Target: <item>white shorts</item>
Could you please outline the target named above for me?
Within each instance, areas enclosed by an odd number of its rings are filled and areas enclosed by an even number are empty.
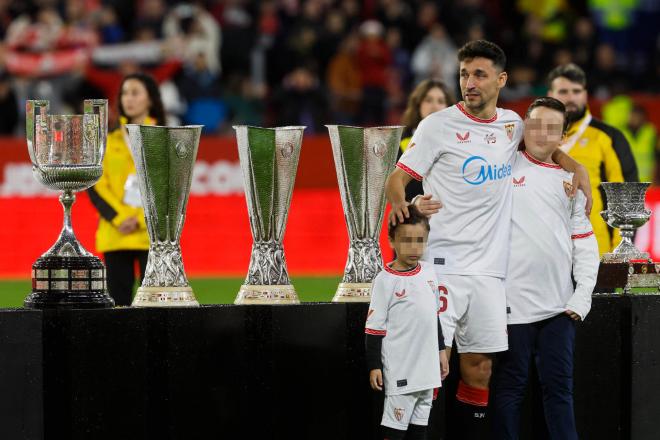
[[[446,295],[448,301],[446,310],[440,314],[441,323],[446,346],[451,346],[454,338],[456,342],[459,353],[494,353],[508,350],[507,320],[505,288],[505,283],[503,279],[490,276],[456,275],[441,274],[437,273],[441,293],[445,293],[441,286],[446,287]]]
[[[381,425],[399,430],[407,430],[409,424],[427,426],[432,405],[433,389],[430,389],[406,394],[394,395],[386,395],[385,398],[383,414]]]

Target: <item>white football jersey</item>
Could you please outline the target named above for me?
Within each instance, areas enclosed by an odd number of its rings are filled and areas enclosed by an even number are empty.
[[[513,199],[512,230],[509,265],[506,281],[508,324],[518,324],[535,322],[549,318],[570,309],[584,319],[591,306],[591,296],[596,280],[599,264],[599,256],[597,244],[590,222],[585,213],[585,196],[579,191],[576,198],[570,199],[566,193],[566,186],[570,187],[572,176],[557,165],[540,162],[525,152],[518,152],[513,167]],[[572,270],[577,285],[574,291],[571,276]]]
[[[386,395],[405,394],[440,387],[441,379],[439,356],[438,329],[441,305],[435,272],[431,266],[423,262],[414,269],[406,272],[396,271],[386,266],[375,278],[372,285],[371,300],[364,333],[383,336],[381,352],[385,390]]]
[[[495,116],[487,121],[468,114],[460,103],[428,116],[420,123],[406,151],[396,165],[418,180],[423,180],[424,194],[431,194],[444,205],[439,212],[430,218],[431,228],[428,248],[424,259],[434,264],[436,271],[441,274],[505,276],[509,244],[512,188],[511,183],[512,161],[523,134],[523,124],[519,116],[513,111],[497,108]]]

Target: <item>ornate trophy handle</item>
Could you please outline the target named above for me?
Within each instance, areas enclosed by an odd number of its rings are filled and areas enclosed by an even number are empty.
[[[28,150],[33,166],[41,170],[39,162],[37,158],[36,143],[36,139],[38,138],[39,128],[36,126],[37,122],[37,115],[41,115],[40,122],[42,127],[39,127],[42,129],[47,126],[47,119],[49,108],[49,100],[26,100],[26,134],[28,146]]]
[[[84,114],[97,114],[99,118],[98,133],[98,137],[101,147],[99,151],[100,155],[99,154],[100,161],[103,158],[106,146],[107,132],[107,111],[108,103],[107,99],[86,99],[84,102]]]

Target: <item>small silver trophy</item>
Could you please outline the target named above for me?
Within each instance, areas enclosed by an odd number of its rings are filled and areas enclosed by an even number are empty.
[[[265,128],[246,126],[235,126],[239,155],[245,186],[245,191],[253,243],[247,278],[238,293],[235,304],[296,304],[300,301],[289,279],[282,243],[302,143],[304,127],[300,126]]]
[[[403,127],[399,126],[390,126],[366,128],[332,125],[328,125],[343,208],[350,241],[347,261],[343,278],[337,290],[332,302],[370,302],[371,283],[382,268],[383,263],[379,240],[386,200],[384,192],[385,181],[394,167]]]
[[[651,213],[644,205],[646,190],[650,184],[646,182],[624,182],[618,183],[604,182],[600,184],[606,192],[607,209],[600,213],[607,224],[613,228],[619,228],[622,238],[620,243],[612,252],[603,254],[603,261],[612,262],[627,262],[631,260],[649,260],[649,254],[638,250],[633,243],[634,230],[643,225],[649,220]]]
[[[198,125],[194,126],[170,127],[127,124],[131,152],[136,168],[140,192],[145,214],[145,218],[150,238],[150,247],[143,281],[131,305],[140,307],[199,306],[186,277],[183,264],[180,242],[190,190],[193,169],[197,154],[202,127]]]
[[[62,230],[55,244],[35,262],[32,268],[32,293],[23,301],[26,308],[71,307],[96,308],[112,307],[114,302],[107,292],[105,280],[105,269],[100,259],[86,251],[74,235],[71,220],[71,209],[75,199],[75,192],[87,189],[96,183],[102,175],[102,161],[104,157],[107,133],[107,100],[84,100],[84,115],[48,115],[49,102],[45,100],[28,100],[26,104],[26,133],[28,148],[35,178],[49,188],[64,192],[58,197],[64,208],[64,222]]]
[[[594,293],[611,293],[623,289],[624,294],[631,294],[634,287],[636,293],[657,293],[660,288],[660,264],[654,263],[649,257],[649,253],[639,251],[632,242],[635,229],[645,224],[651,216],[651,212],[645,208],[645,193],[650,184],[646,182],[624,182],[619,183],[605,182],[600,184],[605,189],[607,209],[600,213],[609,226],[620,229],[622,239],[619,245],[610,253],[605,253],[602,257]]]

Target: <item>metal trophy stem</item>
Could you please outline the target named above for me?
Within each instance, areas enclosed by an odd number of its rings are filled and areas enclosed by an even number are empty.
[[[142,307],[199,306],[186,277],[183,264],[180,243],[192,178],[193,169],[197,154],[202,126],[169,127],[127,124],[131,151],[136,168],[140,192],[150,239],[150,247],[143,281],[131,305]]]
[[[48,115],[49,102],[44,100],[28,100],[26,104],[26,129],[28,150],[33,166],[33,173],[36,179],[49,188],[62,191],[59,199],[64,209],[63,227],[56,242],[34,264],[32,270],[32,292],[23,303],[27,308],[49,308],[76,307],[95,308],[112,307],[114,302],[107,293],[105,279],[105,269],[100,259],[88,252],[77,239],[72,229],[71,210],[76,197],[74,193],[88,188],[98,181],[102,174],[102,166],[107,134],[107,100],[84,100],[84,115]]]
[[[370,302],[371,283],[383,266],[382,256],[378,240],[382,224],[386,200],[384,192],[385,181],[394,167],[403,127],[393,126],[366,128],[332,125],[328,125],[343,208],[350,241],[347,261],[343,278],[337,290],[332,302]]]
[[[270,128],[243,126],[235,126],[240,161],[243,174],[247,204],[253,243],[248,274],[238,294],[234,304],[296,304],[300,301],[289,279],[282,243],[302,142],[304,127],[298,126]]]

